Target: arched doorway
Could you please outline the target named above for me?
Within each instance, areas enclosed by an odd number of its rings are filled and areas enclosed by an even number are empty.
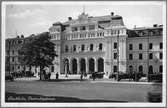
[[[139,73],[143,73],[143,66],[141,64],[139,67]]]
[[[98,72],[103,72],[104,70],[104,62],[103,58],[99,58],[98,61]]]
[[[133,66],[131,64],[129,67],[129,73],[132,74],[133,72]]]
[[[69,71],[69,61],[66,57],[64,60],[64,74],[67,74]]]
[[[153,65],[149,66],[149,74],[153,74],[153,66],[151,66]]]
[[[80,61],[80,71],[84,73],[86,72],[86,63],[85,59],[82,58]]]
[[[72,72],[73,74],[77,74],[77,60],[74,58],[72,61]]]
[[[89,70],[90,74],[92,72],[94,72],[94,63],[95,65],[94,60],[95,59],[91,58],[89,60]]]

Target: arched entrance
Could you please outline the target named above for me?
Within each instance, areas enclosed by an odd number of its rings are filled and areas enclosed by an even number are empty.
[[[153,65],[149,66],[149,74],[153,74],[153,66],[151,66]]]
[[[77,60],[74,58],[72,61],[72,74],[77,74]]]
[[[92,72],[94,72],[94,63],[95,65],[94,60],[95,59],[91,58],[89,60],[89,70],[90,74]]]
[[[101,58],[99,58],[98,61],[98,72],[103,72],[104,70],[104,60]]]
[[[84,73],[86,72],[86,63],[85,59],[82,58],[80,61],[80,71]]]
[[[139,67],[139,73],[143,73],[143,66],[141,64]]]
[[[129,67],[129,73],[132,74],[133,72],[133,66],[131,64]]]

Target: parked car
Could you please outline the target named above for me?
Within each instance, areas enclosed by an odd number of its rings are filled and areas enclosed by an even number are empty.
[[[120,81],[122,79],[133,79],[135,81],[139,81],[140,78],[146,76],[144,74],[140,73],[133,73],[131,74],[127,73],[119,72],[119,76],[118,73],[111,73],[113,74],[109,75],[109,78],[112,78],[117,79],[118,76],[118,81]]]
[[[161,73],[159,74],[149,74],[148,76],[148,80],[151,81],[158,82],[162,82],[162,74]]]
[[[103,78],[103,77],[105,73],[103,72],[92,72],[90,76],[90,78],[95,78],[93,79],[99,78],[99,79]]]

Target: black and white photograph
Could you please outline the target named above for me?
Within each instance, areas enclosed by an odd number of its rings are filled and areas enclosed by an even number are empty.
[[[75,1],[2,1],[1,6],[1,17],[2,21],[1,28],[1,101],[1,106],[4,107],[165,107],[166,105],[166,1],[159,1]]]

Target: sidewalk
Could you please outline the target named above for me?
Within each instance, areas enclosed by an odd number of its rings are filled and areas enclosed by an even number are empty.
[[[93,80],[89,78],[89,76],[82,78],[84,79],[83,82],[85,81],[89,81],[91,83],[112,83],[119,84],[117,83],[122,84],[161,84],[163,83],[148,82],[144,81],[140,82],[142,81],[138,82],[137,82],[126,80],[116,81],[113,79],[104,78],[102,79],[95,79],[95,81],[93,81]],[[72,81],[75,82],[73,81],[80,83],[80,75],[68,75],[66,78],[65,75],[60,75],[59,77],[59,81],[60,80],[64,81],[63,80],[67,82],[68,79],[70,83]],[[40,79],[39,77],[25,77],[21,78],[16,78],[15,81],[36,81]],[[54,76],[53,74],[51,77],[51,80],[55,80],[56,78],[55,74]]]

